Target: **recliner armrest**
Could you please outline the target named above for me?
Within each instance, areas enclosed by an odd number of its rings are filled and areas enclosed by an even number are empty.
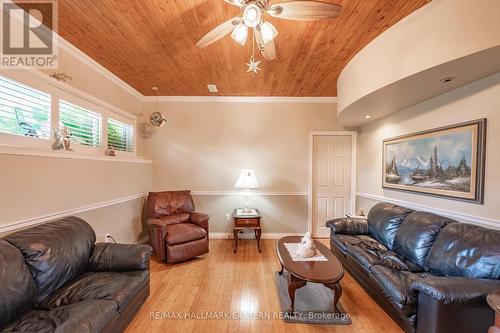
[[[462,277],[438,277],[436,276],[414,281],[410,286],[411,290],[421,292],[426,294],[436,301],[446,304],[475,304],[485,302],[486,295],[492,292],[500,289],[500,280],[480,279],[473,279]]]
[[[347,234],[354,235],[367,234],[369,233],[368,224],[368,220],[361,218],[336,218],[338,219],[333,219],[326,222],[327,227],[331,228],[332,232],[338,234]]]
[[[191,223],[195,224],[206,230],[208,234],[208,222],[210,218],[210,216],[206,214],[203,213],[193,212],[190,216]]]
[[[106,243],[95,243],[89,262],[88,269],[90,271],[112,271],[117,272],[139,270],[145,270],[149,269],[149,260],[153,249],[149,245],[141,244],[128,244]]]

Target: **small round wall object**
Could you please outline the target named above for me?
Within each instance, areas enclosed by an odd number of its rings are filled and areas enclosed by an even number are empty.
[[[150,117],[150,124],[156,127],[161,127],[165,125],[167,121],[165,116],[160,112],[153,112]]]

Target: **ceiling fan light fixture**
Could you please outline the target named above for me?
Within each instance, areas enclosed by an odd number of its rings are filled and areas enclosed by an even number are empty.
[[[248,30],[247,26],[243,23],[239,23],[233,31],[231,35],[231,37],[234,41],[243,46],[246,42],[248,34]]]
[[[273,40],[278,34],[278,32],[274,26],[270,23],[266,21],[267,22],[262,23],[260,27],[261,37],[264,44],[267,44]]]
[[[254,4],[250,4],[245,7],[243,15],[244,22],[247,27],[251,27],[253,28],[257,26],[261,21],[262,17],[262,12],[260,8],[256,5]]]

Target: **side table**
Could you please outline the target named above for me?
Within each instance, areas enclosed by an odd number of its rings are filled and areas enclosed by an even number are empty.
[[[238,236],[239,231],[247,229],[253,229],[254,231],[257,242],[257,247],[259,252],[261,252],[260,243],[261,234],[262,232],[260,224],[261,216],[258,210],[256,209],[257,215],[238,215],[236,208],[233,212],[234,227],[233,231],[234,237],[234,247],[233,252],[235,253],[237,252]]]

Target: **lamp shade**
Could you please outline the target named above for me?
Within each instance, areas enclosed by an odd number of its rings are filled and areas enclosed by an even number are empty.
[[[239,177],[237,181],[234,186],[235,188],[246,189],[255,189],[259,188],[257,180],[255,176],[255,174],[254,170],[250,169],[242,169]]]

